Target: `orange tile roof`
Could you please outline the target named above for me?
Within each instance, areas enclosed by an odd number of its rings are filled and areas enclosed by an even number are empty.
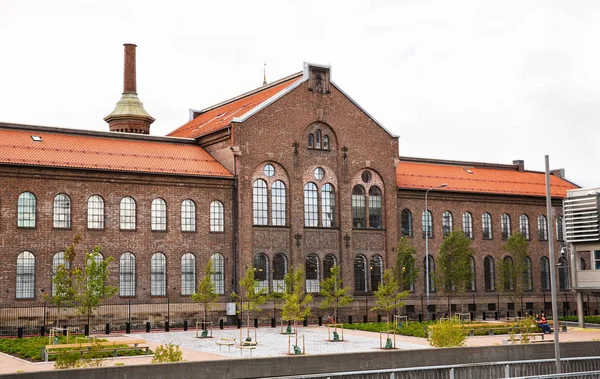
[[[224,128],[228,126],[233,118],[241,117],[262,103],[302,78],[301,73],[292,75],[289,79],[274,83],[241,96],[225,102],[220,105],[208,108],[192,120],[168,134],[170,136],[177,137],[194,138],[214,132]]]
[[[142,137],[127,138],[116,134],[90,132],[86,134],[74,133],[58,129],[54,132],[51,128],[27,129],[4,129],[0,127],[0,164],[12,164],[92,169],[152,173],[175,174],[218,177],[232,177],[231,173],[198,145],[174,141],[161,141],[151,137],[146,140]],[[41,136],[41,142],[35,142],[31,136]]]
[[[546,197],[545,180],[545,174],[541,172],[526,171],[520,172],[515,168],[511,168],[507,165],[503,167],[479,167],[475,165],[470,165],[466,161],[464,165],[456,164],[440,164],[425,162],[407,162],[401,160],[396,169],[396,182],[398,187],[404,189],[418,189],[425,190],[446,183],[448,187],[440,188],[439,191],[451,191],[519,195],[542,197]],[[566,190],[580,188],[569,181],[550,174],[551,196],[556,197],[566,197]],[[472,174],[465,170],[470,170]]]

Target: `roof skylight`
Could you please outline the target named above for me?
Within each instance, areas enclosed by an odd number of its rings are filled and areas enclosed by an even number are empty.
[[[34,142],[42,142],[42,138],[41,136],[33,135],[31,137]]]

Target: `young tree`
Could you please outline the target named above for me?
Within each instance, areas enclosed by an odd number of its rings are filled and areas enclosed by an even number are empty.
[[[215,291],[214,284],[211,280],[211,275],[213,274],[212,265],[212,261],[209,259],[204,271],[204,275],[201,281],[198,283],[197,290],[191,297],[194,302],[202,303],[203,307],[203,319],[205,323],[207,319],[207,314],[214,304],[214,303],[218,296]]]
[[[341,267],[336,265],[331,268],[331,273],[329,277],[321,282],[320,294],[324,297],[318,308],[324,309],[333,308],[335,316],[336,323],[338,319],[338,310],[340,306],[344,306],[351,303],[354,299],[349,293],[351,289],[343,286],[343,282],[341,276]]]
[[[266,301],[267,297],[265,289],[258,289],[258,282],[255,278],[255,274],[253,268],[247,268],[245,274],[239,282],[240,294],[232,293],[232,298],[236,300],[237,308],[237,312],[242,318],[245,313],[247,317],[247,324],[249,327],[251,313],[255,311],[260,313],[261,309],[260,306]]]
[[[395,276],[400,289],[405,290],[410,290],[418,276],[419,271],[415,264],[416,248],[413,246],[408,238],[402,237],[398,242],[396,260],[394,270]]]
[[[455,292],[459,294],[461,301],[461,310],[463,305],[462,298],[467,289],[470,285],[472,278],[471,262],[474,251],[471,245],[471,239],[465,236],[464,232],[460,231],[453,231],[445,238],[440,247],[438,259],[438,268],[437,273],[439,282],[448,294]]]
[[[74,260],[76,255],[75,248],[82,238],[77,234],[74,238],[72,243],[66,250],[64,254],[64,259],[65,263],[61,263],[56,267],[54,275],[52,279],[53,289],[50,295],[46,294],[44,299],[57,306],[58,309],[56,322],[56,326],[58,326],[60,316],[61,308],[66,307],[71,307],[73,303],[76,294],[73,281]]]
[[[500,264],[499,271],[500,283],[502,284],[499,289],[506,296],[514,302],[518,299],[521,299],[521,309],[523,309],[522,296],[530,281],[529,272],[531,270],[529,257],[528,244],[527,240],[520,232],[511,235],[503,245],[503,249],[511,259],[503,259]]]
[[[297,321],[302,320],[311,314],[311,309],[310,304],[313,298],[311,294],[307,294],[304,289],[305,277],[305,271],[300,267],[297,268],[291,267],[289,271],[285,274],[284,280],[286,284],[286,291],[283,295],[284,303],[282,307],[282,319],[288,321],[294,321],[294,330],[297,330]],[[296,333],[296,346],[297,344],[297,331]]]
[[[394,274],[394,269],[389,268],[384,271],[384,275],[382,283],[380,283],[378,288],[374,293],[376,300],[375,306],[370,310],[375,311],[384,311],[387,317],[387,328],[390,329],[389,324],[391,312],[395,309],[404,305],[403,299],[409,296],[409,291],[402,291]]]

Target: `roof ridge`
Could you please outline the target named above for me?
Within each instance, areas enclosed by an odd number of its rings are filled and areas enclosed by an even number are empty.
[[[412,163],[424,163],[444,165],[463,166],[477,167],[481,168],[512,169],[516,169],[519,165],[509,164],[504,164],[483,162],[467,161],[451,160],[430,158],[414,157],[400,156],[399,158],[400,162],[406,161]]]

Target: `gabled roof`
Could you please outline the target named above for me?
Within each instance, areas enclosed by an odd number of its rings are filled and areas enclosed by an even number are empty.
[[[130,172],[170,174],[217,177],[232,177],[231,173],[220,164],[192,139],[144,136],[135,134],[98,132],[9,124],[0,124],[0,164],[104,170]]]
[[[233,119],[242,117],[256,108],[266,101],[298,82],[303,80],[301,72],[297,73],[236,97],[197,112],[193,110],[194,118],[187,123],[168,134],[170,136],[176,137],[195,138],[218,131],[227,127]]]
[[[497,165],[468,162],[421,160],[417,158],[401,158],[396,170],[396,182],[398,187],[402,189],[411,189],[426,190],[444,183],[448,186],[435,191],[483,193],[545,197],[546,193],[545,182],[545,173],[532,171],[519,171],[517,165]],[[567,180],[554,175],[550,175],[551,191],[551,196],[561,198],[566,197],[567,190],[580,188]]]

